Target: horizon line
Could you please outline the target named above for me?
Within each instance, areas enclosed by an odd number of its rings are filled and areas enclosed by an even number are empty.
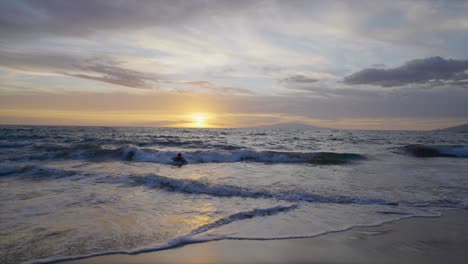
[[[306,127],[302,128],[277,128],[255,127],[181,127],[159,126],[149,126],[127,125],[81,125],[59,124],[0,124],[0,126],[15,126],[54,127],[89,127],[112,128],[138,128],[177,129],[200,129],[204,130],[209,129],[262,129],[266,130],[289,129],[301,129],[308,130]],[[343,128],[323,127],[301,123],[300,124],[307,126],[312,126],[317,127],[314,129],[337,130],[365,131],[402,131],[421,132],[425,132],[436,131],[468,124],[468,123],[447,127],[442,128],[425,130],[409,129],[363,129]],[[277,124],[265,125],[262,126],[268,126],[282,124],[286,123],[275,123]],[[309,129],[313,131],[313,128]]]

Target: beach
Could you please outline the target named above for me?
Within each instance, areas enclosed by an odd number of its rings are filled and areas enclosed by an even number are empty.
[[[68,264],[126,263],[466,263],[468,256],[468,210],[447,210],[441,217],[427,218],[410,218],[388,223],[374,227],[360,227],[342,232],[328,234],[314,238],[271,241],[242,241],[228,240],[186,245],[178,248],[163,251],[133,255],[111,255],[66,262]]]

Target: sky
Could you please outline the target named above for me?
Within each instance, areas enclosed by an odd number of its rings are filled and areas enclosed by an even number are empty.
[[[0,124],[131,126],[178,127],[248,127],[288,122],[297,122],[326,127],[356,129],[391,129],[422,130],[446,127],[468,122],[468,1],[447,1],[329,1],[184,0],[152,1],[89,0],[72,1],[52,0],[1,0],[0,5]]]

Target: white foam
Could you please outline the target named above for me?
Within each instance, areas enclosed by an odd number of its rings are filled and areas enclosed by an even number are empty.
[[[342,232],[350,230],[354,228],[371,227],[380,226],[384,224],[408,218],[420,217],[431,218],[440,217],[442,213],[435,212],[424,214],[415,214],[401,215],[389,220],[376,221],[368,224],[354,225],[349,225],[344,227],[307,234],[302,235],[290,236],[261,237],[247,236],[216,235],[212,234],[207,234],[202,237],[202,234],[214,228],[229,224],[236,220],[240,221],[249,218],[244,216],[265,216],[272,212],[276,212],[280,209],[290,210],[296,208],[298,205],[292,205],[288,207],[277,206],[272,208],[262,209],[257,209],[250,212],[243,212],[224,218],[202,227],[196,229],[188,234],[171,239],[166,242],[157,245],[130,250],[110,251],[92,254],[43,259],[30,262],[32,264],[37,264],[52,263],[82,259],[101,256],[120,254],[133,255],[142,253],[153,252],[171,249],[177,247],[190,244],[224,240],[239,240],[262,241],[300,239],[313,238],[329,234]]]
[[[368,224],[350,225],[346,226],[346,227],[329,230],[319,232],[310,234],[293,236],[285,236],[265,237],[243,236],[229,236],[223,237],[223,240],[257,240],[261,241],[274,240],[284,240],[297,239],[312,238],[328,234],[342,232],[350,230],[354,228],[369,227],[381,226],[381,225],[401,220],[403,219],[419,217],[424,218],[433,218],[440,217],[442,214],[439,212],[430,211],[426,214],[420,213],[409,214],[396,216],[393,219],[387,220],[376,221]]]
[[[197,235],[217,227],[229,224],[235,221],[240,221],[245,219],[249,219],[253,217],[260,217],[272,215],[282,212],[286,212],[297,208],[296,204],[285,206],[278,205],[270,208],[256,209],[245,212],[240,212],[218,220],[209,224],[199,227],[188,234],[171,239],[163,243],[154,246],[139,248],[131,250],[110,251],[92,254],[84,255],[61,257],[36,260],[29,263],[36,263],[34,264],[45,263],[52,263],[75,260],[100,256],[119,254],[123,254],[132,255],[147,252],[159,251],[172,248],[183,245],[225,239],[221,236],[216,236],[194,237]]]
[[[307,163],[334,164],[345,163],[357,159],[364,159],[364,156],[352,153],[328,153],[324,152],[310,153],[286,152],[261,151],[245,150],[234,150],[232,151],[194,151],[182,153],[183,155],[189,163],[228,163],[246,161],[269,163]],[[167,164],[172,163],[171,158],[178,154],[174,151],[163,151],[145,150],[135,147],[126,147],[122,153],[123,158],[129,160],[146,162],[165,163]]]
[[[0,176],[4,176],[11,175],[18,173],[27,174],[33,176],[46,176],[56,178],[73,175],[78,173],[74,171],[64,170],[52,168],[45,166],[39,165],[21,164],[17,164],[9,162],[4,163],[0,163]]]
[[[302,191],[274,192],[266,190],[259,190],[242,187],[226,185],[221,185],[205,183],[200,181],[186,179],[178,179],[161,176],[153,174],[147,175],[139,175],[129,176],[134,182],[145,185],[149,187],[158,188],[170,191],[191,194],[204,194],[212,196],[225,197],[230,197],[234,196],[238,197],[274,199],[297,202],[301,201],[312,202],[331,203],[354,204],[369,204],[392,205],[398,205],[398,202],[379,199],[356,197],[336,196],[326,197]],[[116,178],[116,182],[128,181],[128,179]]]
[[[440,152],[440,153],[448,155],[452,155],[458,157],[468,157],[468,147],[464,146],[439,146],[434,148]]]

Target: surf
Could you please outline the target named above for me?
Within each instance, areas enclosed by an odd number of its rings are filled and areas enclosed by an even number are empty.
[[[367,159],[366,155],[355,153],[325,152],[297,152],[275,151],[259,151],[246,149],[240,150],[218,150],[208,150],[184,151],[183,155],[189,164],[214,163],[257,162],[255,163],[274,164],[295,163],[325,165],[339,165],[346,164]],[[77,144],[69,145],[47,144],[45,145],[35,145],[33,150],[40,151],[29,155],[17,157],[16,160],[59,159],[67,159],[110,160],[119,160],[139,162],[148,162],[162,164],[172,164],[171,158],[181,151],[171,151],[137,147],[135,146],[125,146],[114,148],[105,148],[99,145],[89,144]],[[42,156],[40,152],[43,152]]]
[[[443,157],[460,158],[464,158],[468,157],[468,147],[463,145],[431,145],[415,144],[411,144],[403,147],[402,149],[407,153],[416,157],[426,158],[435,157]]]

